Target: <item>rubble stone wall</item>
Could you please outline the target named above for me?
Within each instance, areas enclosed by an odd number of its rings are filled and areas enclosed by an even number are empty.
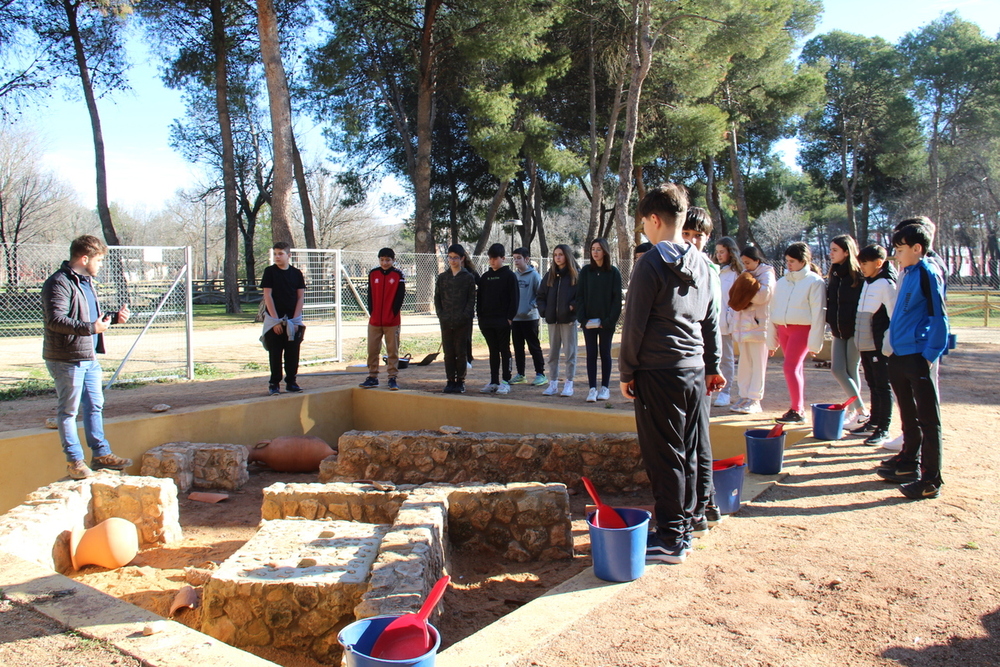
[[[242,445],[215,443],[172,442],[152,448],[143,454],[140,475],[172,479],[181,493],[193,487],[233,491],[241,489],[249,479],[247,468],[248,448]]]
[[[577,434],[518,434],[487,432],[461,432],[458,428],[442,427],[441,431],[348,431],[339,438],[339,454],[321,462],[319,481],[387,480],[397,484],[549,482],[579,487],[581,475],[589,477],[597,487],[610,493],[632,491],[649,484],[635,433]]]
[[[391,484],[382,491],[372,484],[356,484],[274,483],[263,490],[262,520],[272,520],[297,517],[313,520],[328,518],[378,524],[391,524],[409,493],[395,489]]]

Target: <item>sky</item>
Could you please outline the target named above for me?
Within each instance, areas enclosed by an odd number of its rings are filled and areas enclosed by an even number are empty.
[[[106,150],[110,200],[132,210],[158,211],[180,189],[194,187],[201,177],[201,168],[185,162],[169,145],[169,128],[174,119],[184,117],[184,105],[179,92],[166,89],[160,82],[156,66],[140,37],[133,37],[128,46],[134,67],[130,74],[131,90],[100,99],[99,104]],[[816,35],[837,29],[869,36],[880,36],[891,42],[937,18],[944,12],[957,10],[962,18],[978,24],[989,37],[1000,35],[1000,0],[828,0]],[[26,112],[20,122],[32,128],[43,146],[43,164],[72,185],[78,193],[80,204],[95,207],[95,170],[91,128],[82,95],[67,99],[57,91],[50,100]],[[326,154],[318,127],[298,128],[297,138],[307,163]],[[779,145],[786,162],[794,166],[795,142],[787,141]],[[384,212],[387,223],[407,212]],[[387,191],[398,195],[399,186],[384,185]]]

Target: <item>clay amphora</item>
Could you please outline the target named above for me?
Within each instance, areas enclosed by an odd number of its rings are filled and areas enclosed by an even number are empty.
[[[70,542],[70,554],[74,569],[79,569],[86,565],[97,565],[104,568],[113,569],[126,565],[135,557],[139,550],[138,530],[132,522],[122,518],[112,517],[93,527],[85,530],[80,525],[73,529]]]
[[[274,439],[259,442],[249,450],[248,462],[262,462],[273,470],[283,472],[313,472],[317,471],[322,460],[337,453],[325,441],[317,437],[303,435],[299,436],[281,436]]]

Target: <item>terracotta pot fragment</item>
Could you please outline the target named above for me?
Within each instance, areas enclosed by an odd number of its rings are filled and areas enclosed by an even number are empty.
[[[259,442],[249,450],[248,462],[259,462],[265,464],[273,470],[281,472],[313,472],[317,471],[322,460],[337,453],[325,441],[317,437],[303,435],[299,436],[281,436],[273,439]]]
[[[185,585],[179,589],[171,605],[168,616],[172,617],[180,609],[188,607],[193,609],[197,607],[199,599],[198,591],[190,585]]]

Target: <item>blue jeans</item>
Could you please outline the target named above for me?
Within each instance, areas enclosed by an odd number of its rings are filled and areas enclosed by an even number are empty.
[[[87,443],[91,449],[93,457],[105,456],[111,453],[110,445],[105,438],[103,420],[103,410],[104,400],[102,384],[102,370],[98,361],[64,362],[46,360],[46,366],[55,383],[58,403],[58,429],[62,446],[69,463],[85,459],[78,433],[76,419],[82,405],[82,417]]]

